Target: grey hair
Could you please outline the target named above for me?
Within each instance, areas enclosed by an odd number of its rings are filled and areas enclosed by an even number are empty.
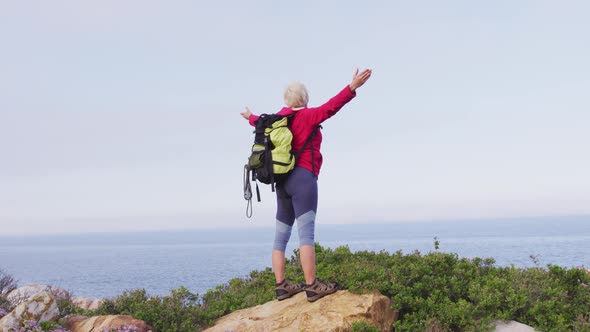
[[[308,96],[308,92],[306,88],[303,83],[297,82],[291,82],[287,87],[284,94],[284,101],[286,105],[291,108],[298,108],[307,107],[308,102],[309,98]]]

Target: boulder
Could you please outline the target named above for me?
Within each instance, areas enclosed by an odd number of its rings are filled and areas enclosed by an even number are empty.
[[[492,331],[495,332],[538,332],[533,327],[514,321],[508,321],[504,322],[500,321],[497,321],[492,324],[496,326],[496,328]]]
[[[75,316],[68,318],[64,324],[64,328],[71,330],[71,332],[80,332],[103,331],[112,328],[118,328],[126,326],[133,326],[137,332],[151,332],[152,328],[148,324],[141,320],[136,319],[130,316],[120,315],[105,315],[101,316],[95,316],[90,318],[83,316]]]
[[[51,294],[53,298],[58,300],[65,299],[69,298],[69,292],[63,289],[51,286],[38,284],[29,285],[20,287],[14,290],[7,295],[7,299],[15,306],[27,300],[32,296],[45,292]]]
[[[23,286],[14,290],[7,295],[7,299],[15,306],[25,301],[31,297],[42,292],[48,292],[57,300],[70,299],[70,293],[63,289],[56,287],[38,284],[31,285]],[[78,297],[72,297],[71,300],[74,305],[86,310],[93,310],[98,308],[102,304],[103,300]]]
[[[300,293],[288,299],[281,301],[274,300],[264,304],[234,312],[219,319],[213,327],[204,330],[208,332],[247,331],[350,331],[353,322],[359,320],[365,320],[376,326],[382,331],[391,331],[392,323],[397,319],[398,313],[392,309],[392,301],[378,292],[359,295],[344,291],[340,291],[311,303],[307,301],[305,292]]]
[[[93,310],[98,309],[103,302],[103,300],[97,299],[92,299],[80,297],[73,297],[71,300],[72,304],[76,306],[85,310]]]
[[[0,319],[0,332],[6,332],[12,329],[16,329],[23,326],[26,321],[34,321],[39,322],[57,320],[59,317],[59,310],[56,299],[48,292],[45,291],[32,296],[20,304],[11,312]]]

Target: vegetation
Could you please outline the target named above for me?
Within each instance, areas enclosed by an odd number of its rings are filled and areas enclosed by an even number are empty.
[[[472,259],[460,258],[454,254],[435,252],[423,255],[417,252],[405,255],[400,252],[392,254],[384,252],[363,252],[351,253],[347,246],[332,250],[318,247],[318,270],[321,277],[338,282],[353,292],[362,292],[376,289],[393,300],[395,309],[399,310],[400,318],[394,325],[395,331],[485,331],[493,320],[516,320],[544,331],[590,331],[590,290],[587,286],[590,278],[584,269],[568,269],[551,265],[546,268],[537,268],[522,269],[514,267],[495,267],[493,259]]]
[[[552,265],[525,269],[513,267],[496,267],[493,258],[460,258],[455,254],[435,251],[424,255],[418,252],[408,254],[381,252],[351,252],[347,246],[330,249],[316,245],[318,277],[325,280],[336,281],[344,288],[357,293],[377,290],[394,301],[394,309],[400,312],[400,319],[394,323],[394,331],[482,331],[489,330],[494,320],[516,320],[544,331],[590,331],[590,278],[584,269],[568,269]],[[129,292],[106,302],[98,312],[113,314],[128,314],[148,322],[158,331],[181,331],[185,325],[203,328],[213,323],[216,319],[233,311],[263,303],[273,299],[273,272],[269,269],[251,272],[248,278],[234,278],[226,284],[209,291],[201,297],[182,288],[165,297],[148,297],[143,290]],[[303,282],[297,249],[287,263],[286,272],[288,278],[297,282]],[[355,322],[355,331],[373,331],[369,323]]]
[[[366,321],[362,320],[358,320],[358,321],[353,322],[351,328],[352,332],[381,332],[377,327],[370,323]]]
[[[116,314],[129,315],[146,322],[152,326],[155,331],[163,332],[168,331],[193,331],[201,329],[207,326],[208,320],[204,317],[205,313],[202,307],[198,302],[198,295],[193,293],[182,287],[172,291],[171,295],[162,297],[150,296],[143,290],[128,291],[114,299],[110,299],[105,301],[95,314],[103,315]]]
[[[395,331],[489,331],[494,320],[515,320],[532,326],[542,331],[590,331],[590,277],[584,269],[573,268],[569,269],[553,265],[532,268],[498,267],[492,258],[460,258],[455,254],[438,252],[439,242],[435,238],[435,251],[427,254],[416,252],[407,254],[369,251],[351,252],[347,246],[331,249],[316,244],[317,276],[325,280],[338,282],[341,287],[357,293],[377,290],[392,299],[400,318],[393,326]],[[207,292],[202,296],[192,293],[184,287],[174,290],[168,296],[149,296],[144,289],[127,291],[115,298],[106,300],[98,310],[85,314],[126,314],[145,321],[159,332],[191,331],[203,329],[213,324],[216,319],[233,311],[264,303],[273,299],[274,275],[268,267],[261,271],[253,271],[247,278],[236,278]],[[287,263],[286,270],[287,277],[296,282],[304,282],[297,249]],[[352,331],[377,331],[375,327],[365,321],[356,321],[352,327]],[[75,313],[75,308],[64,306],[71,313]]]
[[[16,280],[10,275],[6,273],[0,269],[0,317],[4,316],[6,313],[10,312],[13,308],[12,304],[8,301],[7,296],[10,292],[17,288]]]

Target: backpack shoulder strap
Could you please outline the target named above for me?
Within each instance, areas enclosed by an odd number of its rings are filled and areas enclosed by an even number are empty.
[[[285,117],[283,115],[275,114],[261,114],[258,119],[254,121],[255,129],[254,131],[255,135],[255,144],[263,144],[264,142],[265,132],[267,128],[273,128],[273,123]]]
[[[314,171],[315,173],[314,157],[314,153],[313,149],[310,144],[313,139],[316,135],[319,130],[323,128],[319,123],[313,130],[309,137],[306,140],[301,148],[296,152],[293,154],[296,160],[309,144],[311,150],[312,166],[313,173]],[[289,128],[291,125],[291,123],[297,113],[294,113],[296,114],[292,114],[293,118],[289,120]]]
[[[294,154],[296,159],[297,158],[300,157],[299,156],[304,150],[307,146],[313,139],[318,131],[318,130],[324,128],[320,125],[316,126],[310,135],[306,140],[303,146]]]

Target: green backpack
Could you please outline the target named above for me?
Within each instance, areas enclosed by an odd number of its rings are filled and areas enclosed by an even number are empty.
[[[252,214],[250,176],[252,181],[256,182],[256,187],[257,199],[260,203],[260,193],[257,181],[266,184],[270,184],[273,192],[275,191],[275,184],[284,181],[295,167],[295,160],[311,141],[317,132],[317,128],[315,129],[299,151],[293,153],[291,144],[293,136],[289,126],[295,114],[286,116],[275,114],[263,114],[254,122],[255,126],[254,135],[255,133],[254,143],[247,163],[244,168],[244,194],[245,198],[248,202],[246,215],[250,218]]]

